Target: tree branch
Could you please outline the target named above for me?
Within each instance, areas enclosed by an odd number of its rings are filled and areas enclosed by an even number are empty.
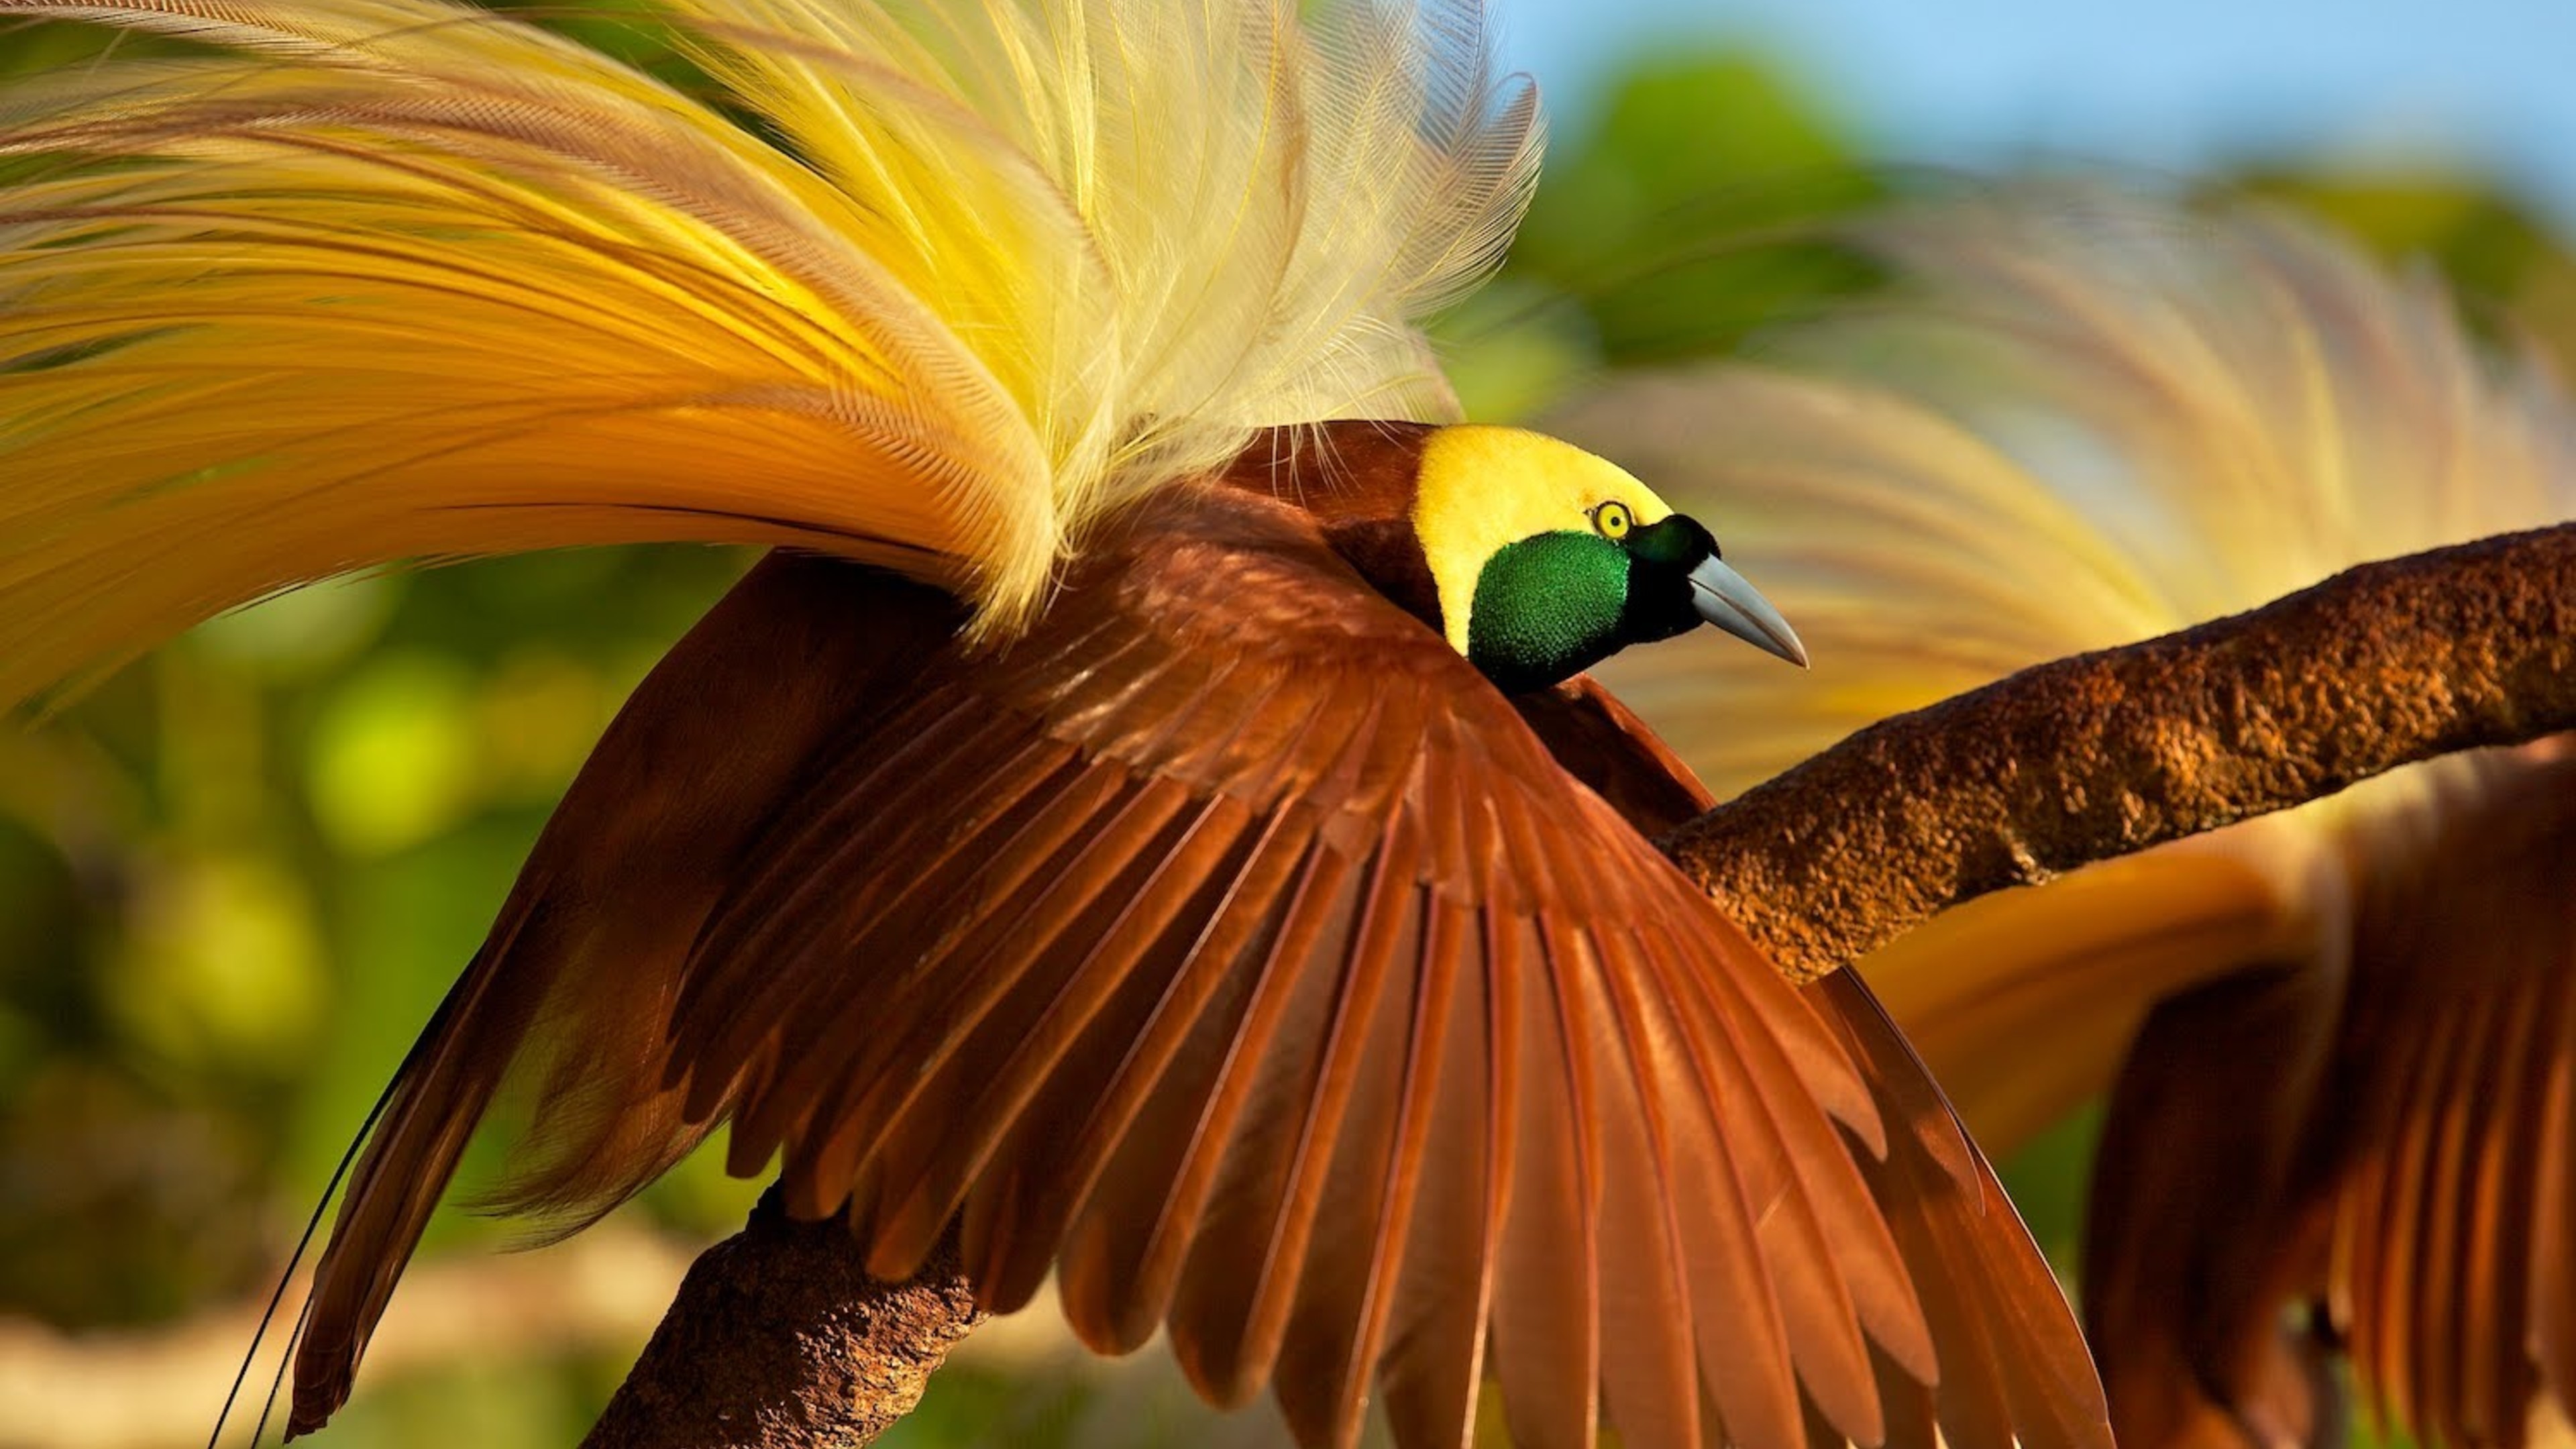
[[[585,1449],[831,1449],[867,1444],[917,1405],[927,1381],[956,1343],[984,1319],[959,1262],[953,1234],[910,1281],[889,1284],[868,1278],[846,1224],[836,1218],[808,1224],[787,1217],[774,1186],[757,1205],[743,1231],[701,1254],[641,1357],[583,1444]]]
[[[1879,724],[1674,832],[1664,847],[1793,974],[1805,980],[1837,968],[1953,903],[2320,797],[2397,766],[2458,749],[2518,743],[2576,727],[2576,524],[2360,567],[2261,609],[2156,640],[2037,667],[1980,690]],[[841,1223],[794,1224],[766,1200],[745,1232],[701,1257],[653,1342],[586,1445],[599,1449],[861,1445],[915,1404],[927,1375],[979,1317],[951,1247],[910,1284],[868,1281]]]
[[[1796,979],[1811,979],[1862,956],[1941,910],[1974,897],[2323,797],[2392,768],[2459,749],[2520,743],[2576,727],[2576,523],[2360,566],[2265,607],[2150,641],[2037,666],[1975,691],[1877,724],[1673,832],[1662,845]]]

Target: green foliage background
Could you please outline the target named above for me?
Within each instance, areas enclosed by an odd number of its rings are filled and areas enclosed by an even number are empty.
[[[483,929],[552,802],[632,683],[749,560],[726,550],[590,551],[355,581],[270,602],[209,626],[140,663],[41,728],[0,733],[0,1315],[110,1346],[261,1297],[354,1128]],[[1820,238],[1835,217],[1941,179],[1888,174],[1854,150],[1831,97],[1804,93],[1755,54],[1706,53],[1641,60],[1592,121],[1562,132],[1546,185],[1506,275],[1443,328],[1458,382],[1483,417],[1523,416],[1605,371],[1760,345],[1761,329],[1873,280]],[[2440,267],[2490,320],[2510,322],[2562,357],[2576,346],[2576,268],[2564,243],[2475,176],[2327,177],[2288,165],[2207,184],[2281,197],[2322,212],[2392,256]],[[1272,1438],[1266,1412],[1217,1430],[1164,1373],[1104,1371],[1052,1350],[965,1361],[891,1444],[1201,1443]],[[569,1444],[615,1382],[632,1342],[365,1379],[360,1400],[323,1441],[336,1446]],[[2089,1114],[2025,1152],[2009,1171],[2032,1226],[2069,1262]],[[660,1230],[701,1240],[729,1229],[753,1192],[695,1161],[628,1210]],[[0,75],[81,62],[97,42],[74,26],[0,33]],[[568,23],[586,38],[687,78],[650,37],[595,6]],[[452,1211],[434,1225],[424,1259],[492,1252],[509,1229]],[[0,1403],[0,1446],[32,1441],[28,1422]],[[498,1161],[487,1140],[467,1176]]]

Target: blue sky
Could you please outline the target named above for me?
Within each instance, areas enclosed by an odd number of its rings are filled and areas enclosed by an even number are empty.
[[[1508,62],[1537,76],[1561,125],[1578,127],[1598,79],[1646,45],[1688,35],[1753,41],[1815,80],[1887,157],[1973,165],[2036,155],[2173,171],[2284,152],[2362,162],[2414,158],[2480,166],[2515,184],[2576,231],[2576,0],[2164,0],[2144,5],[2032,0],[1498,0]]]

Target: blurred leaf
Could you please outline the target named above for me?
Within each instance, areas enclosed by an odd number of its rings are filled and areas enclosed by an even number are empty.
[[[94,1041],[99,1031],[80,972],[85,960],[80,946],[94,924],[71,864],[51,840],[0,814],[0,999],[9,1003],[15,1021],[58,1045]],[[13,1033],[11,1044],[0,1044],[0,1094],[13,1086],[22,1060]]]
[[[131,909],[124,946],[109,962],[100,989],[129,1040],[168,1061],[241,1070],[253,1075],[284,1075],[285,1062],[308,1047],[320,1024],[325,994],[318,937],[308,893],[297,876],[273,858],[238,854],[179,859],[147,877]]]
[[[523,814],[482,816],[398,856],[355,862],[336,876],[339,927],[333,934],[333,954],[342,986],[332,1028],[304,1063],[310,1074],[300,1101],[292,1154],[300,1193],[318,1190],[385,1084],[479,943],[534,837],[539,817]],[[507,1144],[500,1134],[486,1132],[469,1155],[468,1181],[487,1180]],[[433,1226],[433,1238],[458,1231],[487,1242],[507,1233],[447,1212]]]
[[[214,659],[240,667],[244,673],[281,683],[309,677],[354,655],[378,637],[409,581],[407,575],[360,575],[309,586],[211,620],[191,632],[191,643]]]
[[[479,739],[494,794],[551,805],[593,748],[619,701],[599,669],[553,648],[531,645],[505,655],[474,701],[472,728]]]
[[[1747,52],[1722,51],[1693,58],[1650,57],[1618,86],[1595,133],[1557,156],[1514,249],[1512,275],[1538,281],[1580,301],[1593,315],[1603,355],[1612,364],[1667,360],[1724,351],[1755,328],[1867,282],[1872,272],[1826,240],[1826,224],[1884,193],[1821,104],[1793,87],[1773,65]]]
[[[2431,264],[2461,299],[2470,326],[2492,339],[2535,339],[2552,353],[2563,374],[2576,375],[2576,263],[2563,239],[2531,211],[2481,178],[2433,173],[2360,175],[2265,169],[2238,176],[2226,188],[2271,197],[2352,235],[2393,265]]]
[[[335,690],[315,728],[308,779],[314,817],[328,842],[357,856],[380,856],[413,846],[457,824],[472,806],[480,782],[477,733],[468,714],[471,682],[464,668],[452,659],[413,653],[380,657]]]
[[[12,1094],[0,1122],[0,1312],[22,1312],[66,1326],[144,1323],[175,1317],[206,1301],[245,1292],[268,1272],[267,1206],[246,1136],[217,1106],[171,1103],[164,1094],[112,1068],[58,1053]]]
[[[1442,365],[1468,416],[1483,423],[1520,422],[1560,400],[1576,381],[1599,367],[1599,342],[1589,318],[1569,300],[1525,280],[1506,278],[1487,286],[1438,322],[1434,335],[1441,346]]]
[[[556,1449],[579,1440],[601,1407],[552,1364],[482,1359],[461,1362],[446,1370],[386,1386],[382,1392],[356,1399],[332,1421],[331,1441],[373,1445],[388,1449],[450,1449],[461,1444],[483,1449]]]
[[[710,1236],[723,1236],[739,1229],[768,1183],[767,1172],[748,1178],[731,1176],[725,1168],[726,1144],[722,1133],[713,1136],[639,1194],[639,1201],[661,1221],[680,1229]]]
[[[2077,1280],[2091,1163],[2100,1136],[2104,1113],[2099,1101],[2089,1103],[2027,1143],[1997,1170],[2024,1223],[2062,1281],[2072,1286]]]

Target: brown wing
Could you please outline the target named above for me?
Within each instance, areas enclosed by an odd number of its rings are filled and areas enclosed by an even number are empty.
[[[1846,969],[1804,988],[1804,1000],[1845,1046],[1890,1128],[1888,1151],[1859,1161],[1879,1210],[1891,1226],[1908,1276],[1927,1313],[1940,1360],[1937,1386],[1883,1357],[1874,1360],[1892,1446],[1932,1446],[1936,1427],[1951,1445],[2110,1444],[2106,1408],[2091,1359],[2050,1271],[1981,1154],[1965,1134],[1928,1072],[1857,973]],[[1675,753],[1597,683],[1585,677],[1519,702],[1522,713],[1567,769],[1619,808],[1639,831],[1660,835],[1715,802]]]
[[[2441,774],[2388,785],[2355,820],[2348,942],[2339,931],[2306,956],[2246,971],[2158,1005],[2130,1051],[2106,1118],[2086,1239],[2087,1316],[2108,1367],[2124,1443],[2146,1446],[2336,1439],[2331,1381],[2317,1370],[2325,1348],[2343,1346],[2374,1409],[2433,1444],[2515,1446],[2525,1442],[2534,1398],[2576,1399],[2576,1264],[2569,1227],[2576,1205],[2576,887],[2576,736],[2444,763]],[[2285,1304],[2314,1304],[2308,1324],[2284,1332]]]
[[[938,591],[871,575],[864,612],[850,614],[852,573],[772,556],[672,649],[603,737],[535,847],[488,937],[410,1053],[383,1099],[316,1274],[299,1341],[290,1433],[316,1429],[346,1399],[359,1355],[482,1114],[512,1069],[537,1077],[546,1091],[518,1205],[544,1210],[569,1227],[585,1223],[679,1160],[708,1130],[681,1119],[677,1095],[661,1090],[669,1000],[698,927],[740,865],[774,801],[793,790],[806,761],[959,617],[956,605]]]
[[[1406,1443],[1459,1443],[1478,1379],[1490,1368],[1522,1443],[1587,1444],[1605,1412],[1638,1444],[1698,1443],[1704,1397],[1742,1443],[1797,1442],[1801,1386],[1856,1438],[1879,1433],[1870,1345],[1928,1374],[1932,1351],[1894,1246],[1829,1110],[1870,1141],[1882,1130],[1844,1050],[1728,924],[1605,805],[1566,777],[1503,701],[1438,638],[1364,589],[1292,509],[1213,493],[1095,551],[1039,632],[992,658],[941,650],[882,714],[838,739],[776,815],[702,937],[673,1012],[671,1073],[696,1116],[731,1114],[738,1167],[783,1150],[791,1206],[810,1214],[846,1207],[879,1273],[906,1272],[960,1212],[968,1263],[997,1307],[1024,1301],[1059,1255],[1068,1313],[1089,1342],[1123,1351],[1165,1323],[1193,1380],[1223,1403],[1273,1382],[1302,1440],[1348,1442],[1374,1366]]]
[[[1364,589],[1294,510],[1244,493],[1175,495],[1150,525],[1097,541],[1039,630],[999,653],[967,653],[936,596],[839,563],[773,559],[640,690],[549,830],[491,941],[407,1070],[326,1258],[298,1386],[299,1424],[325,1413],[501,1061],[552,1043],[536,1163],[517,1200],[579,1216],[627,1192],[726,1117],[739,1170],[782,1152],[790,1205],[810,1216],[844,1210],[879,1272],[908,1271],[953,1219],[989,1302],[1019,1304],[1057,1263],[1068,1312],[1091,1343],[1123,1350],[1167,1324],[1184,1367],[1211,1397],[1235,1402],[1270,1382],[1304,1442],[1348,1443],[1373,1372],[1405,1445],[1459,1444],[1480,1381],[1497,1378],[1518,1443],[1587,1445],[1605,1416],[1635,1445],[1798,1445],[1816,1418],[1863,1443],[1881,1437],[1886,1364],[1928,1381],[1935,1355],[1902,1251],[1861,1164],[1887,1142],[1861,1059],[1613,809],[1568,777],[1505,702],[1432,633]],[[781,649],[815,660],[771,673],[735,662]]]

